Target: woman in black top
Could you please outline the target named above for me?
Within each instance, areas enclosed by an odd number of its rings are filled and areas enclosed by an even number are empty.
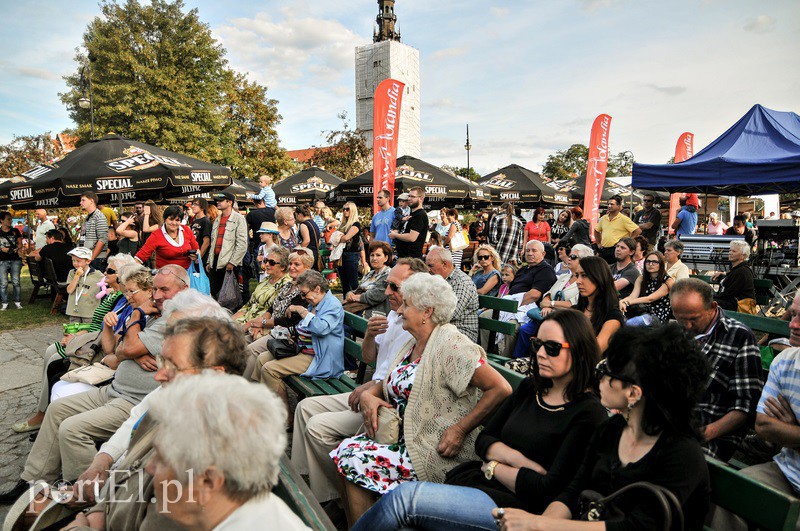
[[[571,213],[567,210],[562,210],[553,224],[551,226],[551,234],[552,244],[555,246],[563,236],[564,236],[569,232],[571,221]]]
[[[496,528],[490,512],[495,507],[516,507],[540,513],[569,482],[576,472],[592,433],[608,416],[592,391],[593,366],[598,358],[598,349],[589,321],[578,311],[567,309],[549,314],[542,322],[538,338],[533,339],[531,352],[533,376],[525,380],[492,417],[476,441],[476,452],[482,460],[462,464],[448,473],[445,485],[422,482],[407,482],[397,487],[361,518],[354,529],[376,530],[408,528],[435,528],[443,522],[454,528]]]
[[[620,301],[620,310],[626,314],[627,319],[626,324],[630,326],[646,326],[662,324],[670,321],[671,311],[669,292],[674,282],[674,280],[666,274],[666,261],[663,254],[658,251],[652,251],[644,257],[644,273],[638,277],[630,295]]]
[[[342,221],[339,230],[343,235],[338,242],[346,244],[341,259],[341,264],[337,270],[341,283],[342,294],[355,290],[358,286],[360,268],[367,271],[369,267],[368,263],[362,263],[362,256],[363,246],[360,234],[361,226],[356,206],[353,202],[346,202],[342,210]]]
[[[314,257],[314,269],[319,271],[319,242],[321,235],[318,225],[314,222],[312,213],[309,205],[304,204],[296,206],[294,212],[298,227],[299,245],[312,250]]]
[[[22,249],[22,236],[19,230],[11,226],[13,220],[11,212],[0,212],[0,299],[2,303],[0,310],[6,310],[9,304],[8,291],[8,278],[10,274],[14,302],[17,309],[21,309],[21,291],[20,274],[22,263],[20,253]]]
[[[579,299],[575,308],[588,317],[596,334],[601,353],[606,352],[611,336],[625,323],[625,318],[619,308],[619,301],[610,268],[603,258],[596,256],[580,258],[579,264],[574,273],[579,291]]]
[[[552,529],[598,529],[598,522],[564,522],[580,516],[579,501],[581,491],[592,490],[605,497],[634,482],[646,481],[671,490],[681,504],[686,529],[702,529],[709,506],[710,481],[700,442],[701,437],[693,422],[693,410],[697,399],[704,390],[709,370],[694,341],[680,325],[674,324],[648,329],[626,327],[615,335],[608,350],[608,356],[597,368],[602,403],[606,407],[620,412],[599,427],[592,438],[580,469],[570,484],[540,517],[514,509],[494,510],[501,528]],[[651,494],[635,489],[618,497],[613,506],[624,516],[603,522],[606,530],[646,530],[660,528],[662,515]]]

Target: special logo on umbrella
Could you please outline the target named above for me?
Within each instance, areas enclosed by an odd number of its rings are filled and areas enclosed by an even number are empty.
[[[425,191],[426,195],[447,195],[447,190],[445,186],[426,186]]]
[[[517,192],[502,192],[504,193],[500,193],[500,200],[517,200],[520,198],[520,194]]]
[[[11,201],[21,201],[31,199],[33,198],[33,191],[31,187],[24,187],[26,188],[11,189],[9,192],[9,197]]]
[[[175,167],[190,167],[190,165],[184,163],[177,159],[158,155],[154,155],[143,149],[132,146],[122,151],[126,156],[105,161],[108,167],[112,170],[117,172],[130,171],[141,171],[162,164]]]
[[[124,190],[133,188],[130,178],[103,178],[96,180],[96,191],[101,192],[111,190]]]
[[[372,195],[374,190],[373,186],[362,186],[360,187],[359,188],[359,194],[362,195]]]
[[[190,178],[193,183],[200,183],[205,182],[209,183],[213,182],[212,175],[210,171],[191,171],[190,174]]]
[[[310,178],[304,183],[299,183],[291,186],[290,191],[292,193],[300,193],[310,191],[318,191],[327,192],[333,189],[333,185],[323,182],[321,178],[315,176]]]
[[[426,182],[433,182],[433,176],[429,173],[417,171],[409,165],[405,164],[396,169],[395,173],[396,177],[406,177],[415,180]]]
[[[496,176],[492,178],[487,182],[482,185],[487,186],[491,188],[504,189],[509,189],[513,188],[515,184],[513,181],[507,180],[505,175],[501,173]]]

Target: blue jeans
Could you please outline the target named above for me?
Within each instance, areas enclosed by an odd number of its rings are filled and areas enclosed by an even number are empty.
[[[498,506],[487,494],[479,490],[465,487],[415,481],[402,483],[382,498],[356,522],[351,531],[386,531],[402,529],[440,530],[444,531],[461,530],[474,530],[497,531],[497,527],[491,511]]]
[[[342,293],[345,294],[356,289],[357,289],[359,280],[358,273],[358,269],[360,262],[360,252],[344,252],[342,255],[342,265],[338,267],[338,273],[341,283]]]
[[[7,290],[8,284],[8,277],[9,271],[11,276],[11,283],[13,287],[13,297],[15,302],[20,302],[21,296],[20,273],[22,266],[22,260],[4,260],[0,262],[0,302],[7,305],[9,301]]]
[[[530,352],[531,338],[536,335],[540,322],[533,320],[521,326],[518,332],[517,340],[513,354],[513,358],[526,358],[530,357]]]

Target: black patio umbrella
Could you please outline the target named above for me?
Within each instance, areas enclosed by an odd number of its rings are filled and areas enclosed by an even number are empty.
[[[434,165],[410,156],[402,156],[397,159],[395,177],[395,197],[415,186],[424,186],[426,193],[424,204],[425,208],[438,208],[448,206],[459,208],[469,207],[475,203],[484,203],[488,201],[488,196],[483,187],[463,177],[454,175]],[[372,206],[373,196],[373,170],[368,171],[339,185],[328,197],[333,203],[353,202],[360,206]]]
[[[246,194],[253,194],[258,192],[258,185],[250,181],[242,181],[234,178],[232,184],[219,191],[233,194],[237,203],[241,204],[253,204],[252,199],[248,198]],[[162,203],[167,204],[182,204],[196,198],[202,198],[211,201],[213,200],[213,195],[218,192],[203,192],[188,195],[183,197],[177,197],[165,199]]]
[[[652,193],[656,200],[656,207],[660,208],[659,203],[668,208],[669,198],[668,194],[661,192],[653,192],[646,190],[633,189],[629,186],[624,186],[615,182],[610,177],[605,179],[601,201],[606,201],[615,195],[620,195],[623,199],[623,203],[628,203],[631,199],[631,193],[634,204],[641,204],[644,193]],[[586,183],[586,176],[584,174],[575,179],[552,181],[554,185],[560,186],[565,189],[570,189],[574,198],[580,202],[583,202]]]
[[[541,204],[569,205],[572,197],[570,190],[563,190],[544,180],[540,174],[527,169],[516,164],[511,164],[483,177],[478,183],[490,191],[491,198],[493,202],[513,201],[524,206],[535,206]]]
[[[276,195],[279,206],[286,206],[326,199],[328,193],[345,181],[344,180],[318,167],[314,166],[301,171],[285,178],[273,185],[273,190]]]
[[[229,168],[114,135],[108,135],[102,138],[89,142],[51,163],[34,167],[22,174],[22,179],[0,185],[0,204],[9,204],[16,209],[78,206],[82,193],[89,191],[97,193],[102,203],[109,204],[173,197],[219,190],[231,185],[231,173]]]

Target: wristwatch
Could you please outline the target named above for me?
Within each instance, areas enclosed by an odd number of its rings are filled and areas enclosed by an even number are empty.
[[[496,466],[500,463],[494,459],[487,464],[484,473],[486,480],[490,480],[493,479]]]
[[[555,301],[551,299],[550,308],[553,309],[555,308]]]

